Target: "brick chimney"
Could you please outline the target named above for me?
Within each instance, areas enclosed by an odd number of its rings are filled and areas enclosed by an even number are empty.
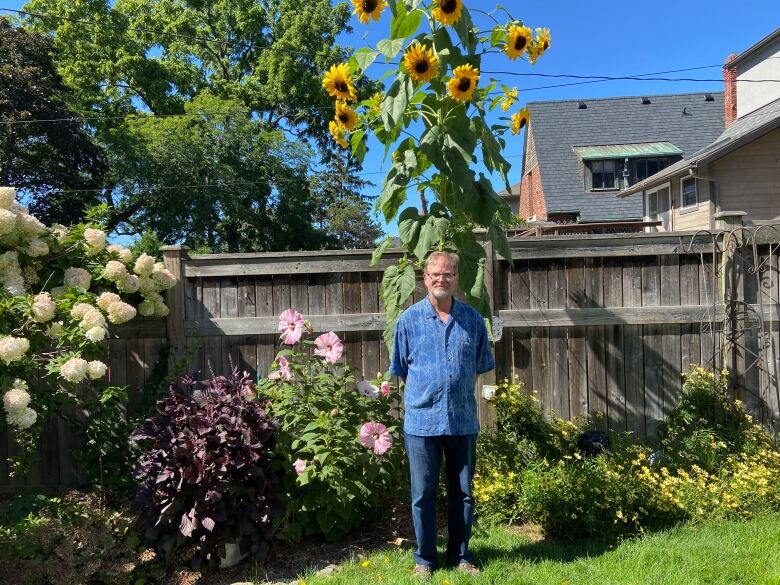
[[[724,82],[724,116],[725,128],[729,127],[737,117],[737,72],[735,67],[729,67],[729,63],[737,57],[737,54],[730,54],[726,60],[722,70]]]

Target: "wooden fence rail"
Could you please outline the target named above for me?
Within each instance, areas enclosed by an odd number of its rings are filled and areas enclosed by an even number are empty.
[[[716,239],[708,234],[651,234],[554,236],[511,240],[512,262],[487,250],[494,262],[489,263],[491,308],[503,324],[502,336],[495,346],[497,372],[480,377],[476,391],[482,425],[492,425],[491,407],[481,398],[481,385],[506,377],[517,379],[538,395],[546,410],[568,418],[601,412],[610,428],[634,432],[640,439],[652,439],[682,390],[682,373],[695,363],[716,363],[723,350],[722,325],[729,310],[720,302],[719,267],[721,255],[713,253]],[[189,358],[188,370],[206,375],[227,373],[232,365],[263,378],[278,349],[277,316],[291,306],[308,317],[317,333],[334,330],[345,343],[345,362],[368,378],[388,368],[389,354],[382,338],[385,321],[380,291],[383,269],[398,258],[400,251],[389,251],[378,266],[369,266],[371,250],[211,255],[189,255],[185,246],[163,247],[165,264],[180,280],[167,296],[171,312],[166,321],[138,319],[111,331],[109,355],[110,383],[129,386],[128,413],[138,412],[142,387],[149,380],[164,340],[170,342],[174,358]],[[72,485],[82,479],[69,453],[78,444],[60,420],[47,421],[33,474],[24,478],[8,478],[5,458],[16,450],[10,433],[0,444],[0,486]],[[765,253],[770,272],[762,272],[760,286],[751,287],[747,276],[743,277],[742,299],[768,322],[773,342],[771,355],[777,356],[779,307],[777,258]],[[735,389],[754,413],[765,421],[779,418],[777,395],[761,396],[755,371],[745,359],[735,359]],[[412,301],[423,298],[426,290],[419,281]],[[779,371],[774,356],[768,371]]]

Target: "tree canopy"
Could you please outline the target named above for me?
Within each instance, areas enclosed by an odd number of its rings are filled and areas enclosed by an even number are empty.
[[[83,217],[83,209],[98,200],[93,189],[100,185],[106,168],[104,155],[78,121],[71,120],[76,115],[66,104],[69,93],[55,67],[51,57],[52,43],[48,37],[12,26],[9,20],[0,18],[0,186],[12,186],[28,194],[32,200],[31,208],[34,214],[47,224],[53,222],[72,223]],[[37,119],[57,120],[46,124],[28,123]]]
[[[71,88],[70,105],[77,111],[97,118],[89,123],[111,162],[103,198],[111,210],[110,225],[120,233],[136,234],[151,229],[165,242],[179,241],[225,251],[270,250],[337,245],[340,237],[329,232],[330,225],[315,225],[311,219],[328,211],[312,207],[333,203],[312,193],[312,170],[350,164],[325,136],[334,109],[321,89],[321,72],[347,54],[336,42],[337,35],[348,28],[349,10],[345,5],[333,6],[329,0],[252,0],[184,1],[120,0],[110,5],[99,1],[33,0],[26,5],[26,27],[53,35],[55,63],[66,84]],[[354,214],[365,219],[353,225],[359,234],[367,232],[368,214]],[[336,197],[336,201],[359,203],[348,197]],[[368,92],[373,86],[367,81],[361,91]]]

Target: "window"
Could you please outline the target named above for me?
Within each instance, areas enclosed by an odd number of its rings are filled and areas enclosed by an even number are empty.
[[[667,157],[663,159],[639,159],[634,162],[634,174],[632,184],[639,182],[669,166],[670,161]]]
[[[613,160],[597,160],[588,162],[591,173],[590,174],[591,183],[588,189],[595,190],[610,190],[619,188],[619,161]]]
[[[688,177],[681,179],[681,208],[695,207],[698,201],[696,179]]]
[[[648,221],[657,221],[659,216],[658,211],[658,191],[648,194]]]

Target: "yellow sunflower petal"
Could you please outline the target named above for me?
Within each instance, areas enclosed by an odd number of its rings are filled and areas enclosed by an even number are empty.
[[[522,55],[528,48],[533,39],[531,28],[525,26],[511,25],[508,30],[507,41],[504,49],[509,59],[513,60]]]
[[[324,89],[333,97],[347,101],[355,101],[357,96],[347,64],[342,63],[333,66],[325,73],[322,84]]]
[[[354,12],[362,24],[368,24],[372,17],[374,21],[378,21],[382,12],[387,6],[385,0],[350,0],[355,8]]]
[[[527,108],[523,108],[512,116],[512,134],[517,135],[520,131],[520,130],[526,126],[530,120],[530,116]]]
[[[334,140],[337,144],[343,148],[348,148],[349,144],[346,138],[345,131],[344,127],[334,120],[329,121],[329,130]]]
[[[504,90],[505,95],[501,102],[501,107],[504,112],[508,111],[514,103],[517,97],[518,93],[518,87],[513,87],[512,89],[506,88]]]
[[[549,28],[536,28],[536,37],[535,39],[528,48],[528,59],[531,64],[535,64],[536,60],[551,46],[551,38]]]
[[[438,69],[438,60],[432,49],[422,46],[419,42],[414,42],[407,49],[404,56],[404,65],[407,72],[413,80],[424,83],[429,81],[437,75]]]
[[[453,76],[448,82],[448,92],[453,99],[459,102],[465,102],[471,99],[479,78],[479,71],[469,64],[454,68],[453,72]]]
[[[435,0],[433,6],[432,15],[436,21],[443,25],[451,25],[457,22],[461,17],[463,6],[462,0]]]
[[[335,121],[342,126],[348,131],[354,130],[357,119],[357,114],[346,102],[337,102],[335,112]]]
[[[370,108],[373,112],[377,113],[381,113],[381,104],[384,98],[383,94],[380,92],[375,92],[370,99]]]

